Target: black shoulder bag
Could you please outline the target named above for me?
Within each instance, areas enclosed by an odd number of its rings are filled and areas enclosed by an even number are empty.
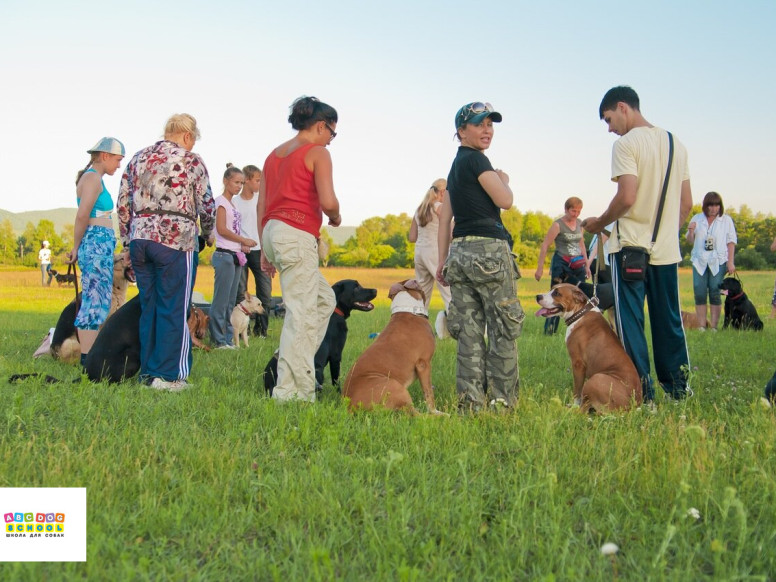
[[[649,250],[643,247],[633,246],[623,246],[621,249],[621,257],[622,279],[629,281],[641,281],[646,278],[647,266],[649,262],[649,257],[656,240],[660,224],[667,192],[669,178],[672,166],[674,147],[672,132],[667,132],[669,140],[669,155],[667,169],[663,185],[651,242]],[[618,240],[619,238],[619,222],[618,224]]]

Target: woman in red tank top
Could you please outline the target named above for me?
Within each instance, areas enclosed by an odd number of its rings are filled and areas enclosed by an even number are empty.
[[[262,247],[262,269],[271,276],[278,272],[286,313],[279,344],[277,380],[272,396],[279,400],[315,401],[314,355],[324,337],[330,316],[336,305],[335,294],[318,269],[318,242],[323,213],[329,218],[328,224],[335,227],[341,224],[339,205],[333,186],[331,157],[326,147],[335,137],[338,117],[335,109],[313,97],[301,97],[294,102],[288,119],[297,135],[279,146],[266,158],[260,187],[257,216]]]

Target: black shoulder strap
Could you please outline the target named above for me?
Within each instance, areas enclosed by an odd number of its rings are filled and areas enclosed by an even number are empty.
[[[653,246],[656,240],[664,207],[670,174],[672,166],[674,147],[673,137],[671,132],[667,132],[669,141],[669,153],[668,162],[659,205],[655,224],[652,237]]]

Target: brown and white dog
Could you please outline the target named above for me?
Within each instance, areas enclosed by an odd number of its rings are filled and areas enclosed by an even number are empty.
[[[51,329],[32,357],[38,358],[49,353],[53,358],[71,364],[76,364],[80,358],[80,345],[74,323],[78,311],[80,307],[80,292],[79,295],[64,308],[55,327]],[[114,255],[113,281],[111,306],[108,317],[114,314],[126,301],[126,295],[129,284],[135,282],[135,276],[132,267],[125,262],[123,253]]]
[[[114,256],[112,295],[111,307],[109,312],[109,316],[114,314],[120,307],[126,303],[126,297],[129,284],[136,282],[135,274],[129,261],[125,259],[125,254],[119,253]]]
[[[248,331],[251,314],[262,314],[264,311],[261,302],[256,296],[252,296],[246,292],[245,299],[236,305],[233,310],[230,319],[231,324],[233,328],[233,342],[234,346],[239,348],[240,345],[239,340],[241,336],[245,345],[248,348]]]
[[[202,340],[205,338],[208,329],[209,317],[202,309],[192,304],[189,313],[187,322],[192,342],[193,345],[208,352],[212,349],[204,344]]]
[[[681,317],[683,326],[685,330],[690,329],[700,329],[701,327],[696,314],[691,312],[685,311],[681,311]]]
[[[535,315],[546,317],[560,315],[567,324],[566,345],[571,359],[575,401],[581,408],[582,413],[593,411],[600,413],[607,410],[628,408],[633,404],[640,405],[642,401],[641,382],[635,367],[617,337],[606,322],[594,301],[589,299],[581,290],[571,284],[560,284],[552,287],[549,293],[536,295],[536,299],[541,308]]]
[[[392,300],[390,321],[374,342],[361,355],[350,370],[345,381],[342,393],[348,399],[350,411],[361,409],[369,410],[377,406],[395,410],[403,410],[411,414],[417,414],[407,387],[417,378],[420,383],[428,409],[431,414],[446,414],[436,409],[433,388],[431,381],[431,363],[435,348],[435,340],[425,305],[425,296],[417,282],[413,279],[391,285],[388,297]]]

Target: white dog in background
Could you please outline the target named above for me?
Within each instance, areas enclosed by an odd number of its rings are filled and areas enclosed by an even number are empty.
[[[231,324],[233,328],[233,345],[239,349],[240,344],[239,340],[241,336],[246,347],[249,345],[248,338],[248,331],[251,314],[262,314],[264,311],[260,299],[247,293],[245,299],[236,305],[233,310],[230,319]]]

